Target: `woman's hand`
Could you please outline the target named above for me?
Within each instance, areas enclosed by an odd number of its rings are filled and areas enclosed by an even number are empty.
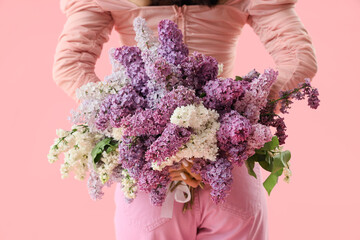
[[[180,169],[171,168],[169,169],[170,175],[172,181],[183,181],[190,186],[194,188],[195,188],[201,184],[202,179],[200,175],[192,172],[191,169],[193,164],[191,162],[184,160],[183,159]]]

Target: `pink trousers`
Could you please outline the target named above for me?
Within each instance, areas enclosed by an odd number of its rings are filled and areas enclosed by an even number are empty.
[[[114,220],[117,240],[206,240],[268,240],[267,206],[265,194],[262,184],[260,169],[257,164],[254,169],[258,177],[257,179],[249,175],[245,165],[238,167],[233,170],[234,180],[231,192],[224,204],[215,205],[210,198],[210,189],[208,186],[196,192],[193,207],[184,213],[182,211],[183,204],[174,202],[173,218],[161,218],[161,207],[156,207],[151,205],[148,195],[143,193],[139,193],[134,201],[129,204],[124,200],[124,196],[121,190],[121,185],[117,183],[115,197],[116,208]]]

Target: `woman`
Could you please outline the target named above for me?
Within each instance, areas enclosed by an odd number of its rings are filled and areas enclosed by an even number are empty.
[[[279,75],[271,90],[270,97],[274,99],[279,91],[293,88],[306,77],[313,78],[317,70],[316,58],[310,38],[294,9],[295,0],[230,0],[218,2],[216,6],[210,7],[216,0],[188,1],[189,5],[173,4],[159,0],[155,1],[127,0],[61,0],[61,9],[66,13],[67,19],[56,50],[53,74],[54,82],[76,101],[75,89],[86,83],[100,81],[94,72],[95,63],[101,52],[103,44],[108,40],[113,27],[119,33],[122,45],[135,45],[135,33],[132,26],[133,19],[138,16],[144,17],[156,35],[157,24],[162,19],[169,19],[175,21],[181,29],[190,52],[197,51],[214,57],[224,65],[223,77],[232,77],[237,41],[242,28],[246,23],[251,26],[275,61]],[[146,194],[139,193],[136,199],[130,205],[124,201],[119,184],[116,189],[115,200],[116,204],[115,223],[117,239],[250,239],[263,240],[268,238],[266,197],[263,190],[259,166],[254,167],[259,178],[255,179],[247,173],[246,167],[242,166],[233,170],[234,179],[232,191],[223,205],[216,205],[210,200],[208,186],[196,192],[194,205],[192,210],[182,213],[182,205],[176,202],[172,219],[160,217],[160,208],[151,206]],[[182,174],[173,175],[174,179],[181,175],[188,184],[198,184],[198,176],[192,174],[188,166],[183,166]]]

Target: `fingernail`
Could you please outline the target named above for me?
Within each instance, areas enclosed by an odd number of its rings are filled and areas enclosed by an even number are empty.
[[[186,175],[182,172],[181,171],[180,175],[185,181],[187,179]]]
[[[182,160],[184,161],[182,162],[185,167],[188,167],[189,165],[189,164],[186,160]]]

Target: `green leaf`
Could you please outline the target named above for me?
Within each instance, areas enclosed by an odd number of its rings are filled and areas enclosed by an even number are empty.
[[[98,142],[92,150],[91,155],[95,164],[101,159],[102,152],[104,151],[106,146],[110,143],[111,139],[112,138],[106,138]]]
[[[269,163],[267,164],[271,164],[271,163],[273,160],[273,158],[271,154],[268,153],[270,152],[267,152],[265,158],[265,162]]]
[[[267,151],[262,149],[255,149],[255,152],[256,154],[265,155],[267,154]]]
[[[202,98],[206,96],[206,93],[204,92],[202,93],[201,93],[199,97]]]
[[[239,81],[243,80],[243,78],[239,76],[236,76],[235,79],[235,81]]]
[[[276,185],[278,181],[278,177],[282,175],[283,169],[281,169],[275,172],[272,172],[268,177],[263,183],[264,188],[265,188],[268,193],[269,196],[271,192],[275,185]]]
[[[270,164],[265,161],[259,161],[260,166],[265,170],[271,172],[272,172],[273,166],[273,165],[271,162]]]
[[[257,177],[257,176],[253,169],[255,165],[255,163],[253,159],[250,158],[246,160],[245,163],[246,166],[248,170],[249,175],[254,176],[256,179]]]
[[[277,137],[278,136],[273,136],[272,140],[264,144],[264,145],[261,149],[261,150],[265,150],[269,151],[273,150],[277,147],[279,146],[279,141]]]
[[[287,150],[282,152],[281,153],[282,157],[282,161],[284,165],[288,165],[288,163],[291,158],[291,152]]]

